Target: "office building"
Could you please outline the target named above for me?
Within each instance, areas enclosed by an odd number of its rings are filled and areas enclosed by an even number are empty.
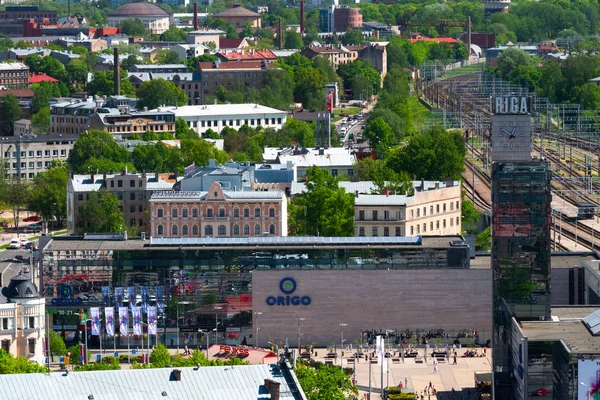
[[[12,63],[0,63],[0,87],[8,88],[12,89],[17,88],[24,88],[28,86],[29,82],[29,67],[23,63],[17,62]]]

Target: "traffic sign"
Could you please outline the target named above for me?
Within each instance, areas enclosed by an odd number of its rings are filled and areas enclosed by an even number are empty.
[[[61,362],[59,363],[64,363],[65,359],[64,357],[60,357],[59,361]]]
[[[79,361],[83,362],[84,357],[83,356],[79,356]]]
[[[132,351],[132,355],[135,355],[137,352],[134,348]]]
[[[116,359],[119,355],[119,353],[117,352],[116,353],[115,351],[114,356]]]
[[[99,353],[96,357],[97,361],[101,361],[101,356]]]

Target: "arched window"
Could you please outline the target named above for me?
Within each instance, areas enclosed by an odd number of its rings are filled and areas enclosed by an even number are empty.
[[[178,210],[177,208],[173,208],[172,211],[172,216],[173,218],[177,218],[178,216]]]
[[[249,235],[250,231],[249,225],[245,224],[247,225],[244,225],[244,235]]]
[[[269,232],[271,235],[275,235],[275,225],[273,224],[271,224],[269,228]]]
[[[199,230],[198,225],[193,225],[192,230],[193,235],[196,236],[199,234]]]
[[[213,235],[213,227],[210,225],[206,225],[205,228],[205,234],[206,236],[210,236]]]
[[[218,235],[221,236],[225,236],[226,234],[226,226],[224,225],[219,225],[218,228]]]
[[[275,208],[270,208],[269,211],[269,217],[275,217]]]
[[[234,208],[234,216],[235,218],[239,218],[240,214],[239,213],[239,208]]]
[[[163,210],[162,208],[158,208],[157,211],[157,217],[162,218],[163,216]]]
[[[193,218],[197,218],[198,216],[198,210],[197,208],[193,208],[192,211],[192,216]]]
[[[254,230],[254,234],[256,235],[260,235],[261,233],[261,228],[259,224],[256,224]]]
[[[178,234],[178,229],[177,225],[173,225],[172,228],[172,236],[177,236]]]
[[[213,217],[213,210],[212,208],[208,208],[206,211],[206,216],[209,217]]]
[[[188,216],[188,210],[187,208],[183,208],[182,211],[182,217],[187,218]]]
[[[182,234],[183,236],[187,236],[188,234],[188,227],[187,225],[183,225],[182,228]]]
[[[258,218],[259,216],[260,218],[260,208],[256,207],[258,208],[255,208],[254,212],[254,216]]]
[[[162,225],[158,225],[157,230],[157,234],[158,236],[162,236],[164,234],[164,230]]]
[[[249,217],[249,208],[244,208],[244,217],[247,218]]]
[[[239,227],[238,225],[234,225],[233,230],[233,235],[239,235],[240,231]]]

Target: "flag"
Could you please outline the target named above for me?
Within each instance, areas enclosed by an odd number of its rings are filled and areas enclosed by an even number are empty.
[[[147,314],[148,334],[151,335],[156,335],[157,333],[157,324],[156,307],[152,306],[148,306],[147,310],[148,310]]]
[[[149,290],[148,286],[143,286],[141,287],[142,307],[142,312],[147,313],[147,309],[149,301]]]
[[[123,287],[116,287],[115,290],[116,304],[120,307],[122,305],[123,297],[123,291],[124,293]]]
[[[104,286],[102,287],[103,299],[104,305],[108,306],[110,302],[110,286]]]
[[[121,335],[128,335],[128,308],[126,307],[119,307],[119,310],[118,308],[120,322],[119,331]]]
[[[377,336],[376,339],[376,352],[378,359],[378,360],[377,364],[381,366],[384,358],[383,341],[383,337],[381,336]]]
[[[127,291],[129,302],[129,306],[132,311],[133,308],[136,304],[136,288],[135,286],[131,286],[129,287],[128,287]]]
[[[90,313],[92,325],[91,328],[91,335],[96,336],[100,336],[100,314],[99,307],[94,307],[90,308]]]
[[[137,306],[132,307],[133,330],[133,335],[141,335],[142,333],[141,316],[141,308]]]
[[[106,331],[107,335],[112,336],[114,336],[114,308],[112,307],[105,307],[105,323]]]
[[[164,301],[164,287],[162,286],[156,286],[155,289],[157,312],[160,314],[164,313],[165,306]]]

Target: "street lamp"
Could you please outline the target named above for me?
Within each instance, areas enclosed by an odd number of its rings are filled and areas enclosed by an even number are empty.
[[[217,343],[218,339],[218,311],[222,309],[224,307],[220,306],[216,306],[214,307],[215,313],[215,330],[213,331],[217,332],[215,334],[215,344]]]
[[[342,359],[343,351],[343,346],[344,342],[343,331],[344,327],[348,325],[349,324],[341,323],[340,322],[341,332],[341,345],[340,362],[340,366],[342,370],[343,368],[343,357]]]
[[[581,385],[588,388],[587,391],[587,399],[590,400],[590,395],[591,387],[583,382],[580,382],[580,386]]]
[[[205,331],[201,329],[198,329],[198,332],[204,334],[206,338],[206,355],[207,361],[209,358],[209,335],[211,331],[207,330]],[[217,328],[216,328],[212,330],[212,332],[216,332],[217,330]]]
[[[258,334],[260,329],[259,322],[259,316],[262,315],[262,312],[254,312],[255,318],[256,333],[255,334],[255,347],[259,348],[259,338]]]
[[[300,326],[300,321],[304,321],[306,319],[304,318],[297,317],[298,325],[298,351],[300,356],[301,351],[300,342],[300,338],[302,334],[301,335]]]

